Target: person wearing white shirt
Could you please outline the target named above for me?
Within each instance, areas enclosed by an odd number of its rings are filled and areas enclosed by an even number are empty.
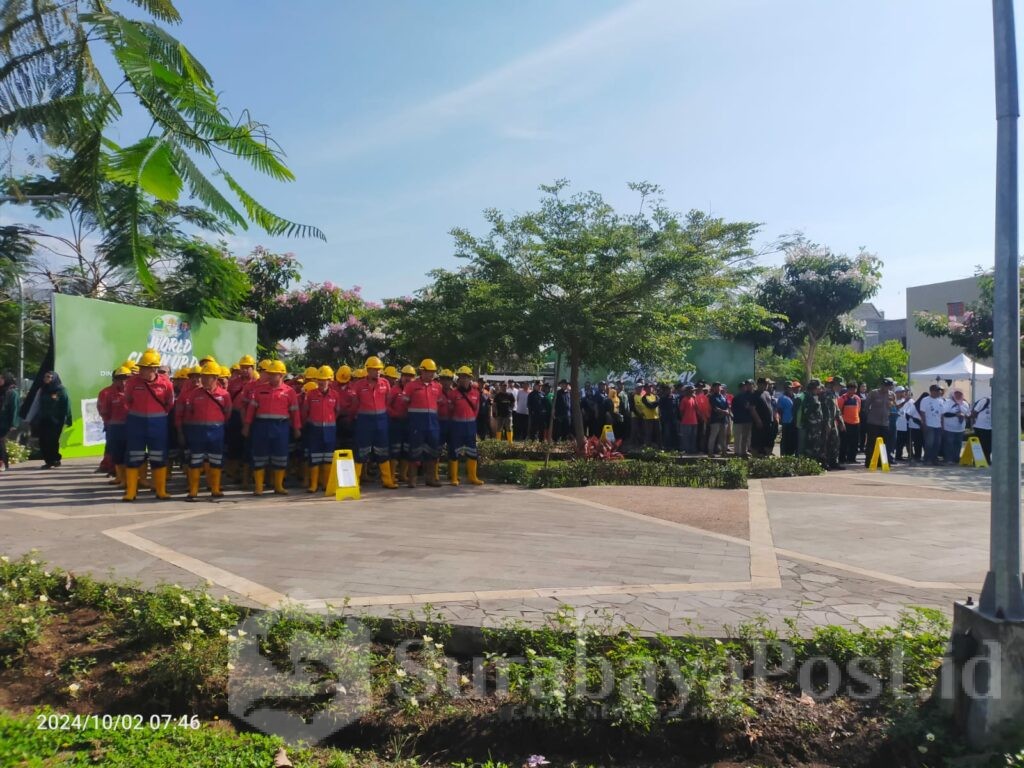
[[[907,452],[907,459],[911,461],[912,455],[910,447],[907,417],[904,409],[910,392],[902,386],[897,386],[894,391],[896,398],[895,449],[893,453],[893,461],[902,461],[905,448]]]
[[[992,418],[991,397],[982,397],[975,402],[972,409],[971,417],[975,433],[978,437],[987,462],[991,465]]]
[[[963,439],[971,409],[960,390],[954,390],[952,397],[945,400],[946,407],[943,413],[943,453],[946,463],[959,463]]]
[[[516,389],[515,396],[515,400],[513,432],[515,440],[526,440],[528,431],[529,419],[529,414],[528,401],[530,390],[529,385],[525,385]]]
[[[946,400],[942,396],[942,387],[933,384],[929,389],[929,395],[921,399],[918,405],[918,410],[921,416],[924,442],[924,458],[927,463],[937,466],[939,452],[942,447],[942,439],[943,415],[946,409]]]
[[[907,439],[908,457],[910,461],[921,461],[923,454],[923,443],[921,414],[918,410],[916,403],[909,389],[905,392],[906,400],[899,406],[900,416],[907,429]]]

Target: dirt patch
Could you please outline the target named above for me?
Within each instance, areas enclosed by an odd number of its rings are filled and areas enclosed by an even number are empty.
[[[763,490],[815,494],[869,496],[881,498],[927,499],[976,502],[987,501],[987,495],[974,492],[953,491],[908,484],[880,482],[855,475],[838,477],[841,473],[830,473],[824,476],[792,478],[775,478],[762,480]]]
[[[749,539],[749,518],[747,490],[730,490],[647,487],[593,486],[582,488],[560,489],[552,492],[558,494],[593,502],[644,515],[703,529],[712,532],[744,539]]]

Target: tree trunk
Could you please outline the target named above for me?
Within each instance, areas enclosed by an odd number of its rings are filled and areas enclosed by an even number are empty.
[[[584,431],[580,400],[579,382],[580,360],[577,352],[570,350],[570,375],[571,397],[571,414],[576,445],[577,456],[582,456],[584,452]]]
[[[819,340],[809,334],[807,341],[807,347],[804,360],[804,374],[805,372],[804,384],[806,387],[806,382],[812,378],[812,371],[816,356],[817,349],[819,344]]]

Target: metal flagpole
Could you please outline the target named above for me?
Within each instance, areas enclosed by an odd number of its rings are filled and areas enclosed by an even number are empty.
[[[1021,578],[1020,401],[1020,341],[1017,147],[1018,95],[1013,0],[993,0],[993,15],[997,125],[996,207],[995,223],[994,306],[992,405],[993,418],[990,565],[979,603],[980,612],[989,617],[1024,621],[1024,591]]]

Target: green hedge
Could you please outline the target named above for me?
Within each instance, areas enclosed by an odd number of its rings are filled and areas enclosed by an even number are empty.
[[[511,459],[526,460],[544,460],[550,449],[551,458],[562,459],[573,455],[576,447],[572,441],[563,441],[555,443],[547,443],[540,441],[525,441],[509,443],[505,441],[490,439],[478,441],[477,446],[480,464]]]
[[[540,488],[577,487],[587,485],[618,485],[737,489],[747,487],[747,472],[745,463],[738,460],[719,462],[704,460],[682,465],[632,460],[612,461],[596,461],[572,460],[536,470],[529,479],[529,488]]]
[[[480,465],[480,470],[486,479],[499,483],[523,485],[527,485],[530,475],[530,467],[526,461],[518,460],[505,460]]]
[[[820,475],[825,471],[819,463],[811,458],[794,456],[773,457],[754,457],[747,460],[747,472],[750,479]]]

